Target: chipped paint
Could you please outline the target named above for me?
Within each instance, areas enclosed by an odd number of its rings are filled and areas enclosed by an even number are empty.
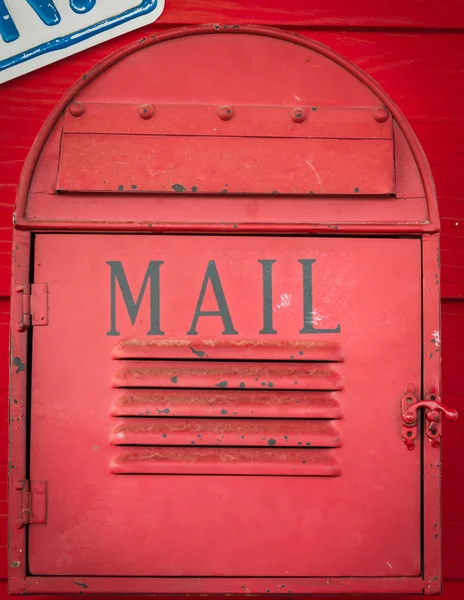
[[[290,308],[293,302],[293,299],[292,294],[282,293],[281,293],[279,297],[279,300],[274,309],[274,312],[278,311],[277,310]]]
[[[190,351],[191,349],[192,353],[201,358],[203,358],[205,356],[205,352],[203,351],[194,349],[191,345],[190,347]]]
[[[324,320],[325,316],[324,318],[317,310],[314,310],[311,312],[312,316],[312,320],[314,324],[316,324],[320,323]]]
[[[433,330],[431,342],[435,344],[437,348],[439,348],[441,343],[441,340],[440,331],[436,330],[434,332]]]
[[[13,360],[13,366],[17,368],[16,369],[15,373],[17,374],[25,370],[25,365],[21,360],[19,357],[14,357]]]
[[[74,584],[83,588],[88,589],[88,585],[87,584],[83,582],[75,581]]]

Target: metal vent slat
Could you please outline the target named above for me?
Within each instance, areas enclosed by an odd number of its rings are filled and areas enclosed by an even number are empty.
[[[156,387],[207,388],[235,388],[239,389],[252,388],[258,389],[264,387],[281,389],[324,390],[337,390],[342,388],[341,377],[326,363],[302,363],[238,362],[190,361],[155,361],[151,360],[141,361],[124,361],[114,376],[113,387],[139,388]]]
[[[324,342],[286,343],[243,341],[197,341],[194,346],[189,340],[134,339],[120,342],[114,349],[115,371],[111,386],[122,390],[110,409],[115,422],[108,440],[116,449],[109,468],[112,474],[160,474],[338,476],[341,472],[337,449],[343,444],[338,425],[343,416],[340,398],[344,383],[336,365],[343,360],[339,345]]]
[[[222,340],[212,339],[192,342],[191,340],[134,338],[122,340],[113,348],[113,359],[194,359],[201,358],[215,360],[243,360],[288,361],[339,362],[343,361],[341,346],[337,342],[315,341],[287,341],[280,343],[269,340]]]
[[[248,418],[246,417],[263,418],[319,419],[341,419],[343,410],[334,392],[301,391],[294,392],[259,390],[238,390],[220,389],[216,390],[138,389],[125,391],[112,405],[112,416],[127,416],[193,417]]]
[[[114,457],[110,464],[110,472],[114,474],[154,474],[203,475],[243,475],[322,476],[333,477],[341,474],[340,465],[332,450],[314,450],[247,448],[137,448],[120,454]]]
[[[166,445],[239,446],[272,446],[295,447],[299,446],[336,447],[340,445],[340,436],[332,421],[308,420],[273,419],[268,421],[261,419],[222,419],[166,418],[160,419],[155,418],[136,418],[122,419],[112,432],[109,442],[115,445],[151,445],[162,446]]]

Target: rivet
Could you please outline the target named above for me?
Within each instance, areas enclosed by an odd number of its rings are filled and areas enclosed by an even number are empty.
[[[374,119],[379,123],[384,123],[388,120],[389,116],[388,110],[384,109],[377,109],[374,113]]]
[[[223,105],[218,108],[217,113],[218,117],[222,120],[227,121],[231,119],[234,115],[234,110],[231,106],[227,105]]]
[[[81,102],[77,101],[70,103],[69,110],[70,114],[75,117],[79,117],[83,115],[85,111],[85,105]]]
[[[296,107],[292,111],[291,117],[293,121],[297,123],[301,123],[305,121],[307,117],[307,113],[306,113],[305,109]]]
[[[144,104],[139,107],[138,111],[139,117],[145,120],[149,120],[155,116],[155,108],[150,104]]]

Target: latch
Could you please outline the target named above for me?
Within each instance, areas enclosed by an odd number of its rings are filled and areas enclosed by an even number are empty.
[[[451,421],[455,421],[458,417],[458,413],[455,409],[450,409],[441,403],[441,399],[436,393],[431,393],[423,400],[419,401],[415,393],[415,386],[410,384],[405,395],[402,400],[402,434],[408,450],[413,450],[415,446],[415,441],[418,431],[417,427],[419,418],[418,411],[424,407],[425,413],[425,432],[427,436],[431,441],[433,447],[437,447],[440,442],[442,422],[442,416]]]
[[[20,480],[15,483],[15,488],[21,495],[20,509],[21,513],[16,523],[17,529],[21,529],[30,524],[45,524],[47,519],[47,481],[43,480]]]
[[[16,329],[20,332],[24,332],[31,326],[48,325],[48,288],[47,284],[32,283],[32,284],[26,283],[15,287],[15,295],[17,322]]]

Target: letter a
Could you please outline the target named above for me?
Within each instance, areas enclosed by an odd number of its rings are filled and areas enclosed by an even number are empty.
[[[186,335],[197,335],[198,331],[196,330],[199,317],[204,316],[221,316],[224,328],[223,335],[237,335],[238,333],[234,328],[223,290],[215,262],[211,260],[208,264],[197,304],[190,329]],[[218,307],[218,311],[202,311],[201,309],[208,284],[210,281],[215,295]]]

